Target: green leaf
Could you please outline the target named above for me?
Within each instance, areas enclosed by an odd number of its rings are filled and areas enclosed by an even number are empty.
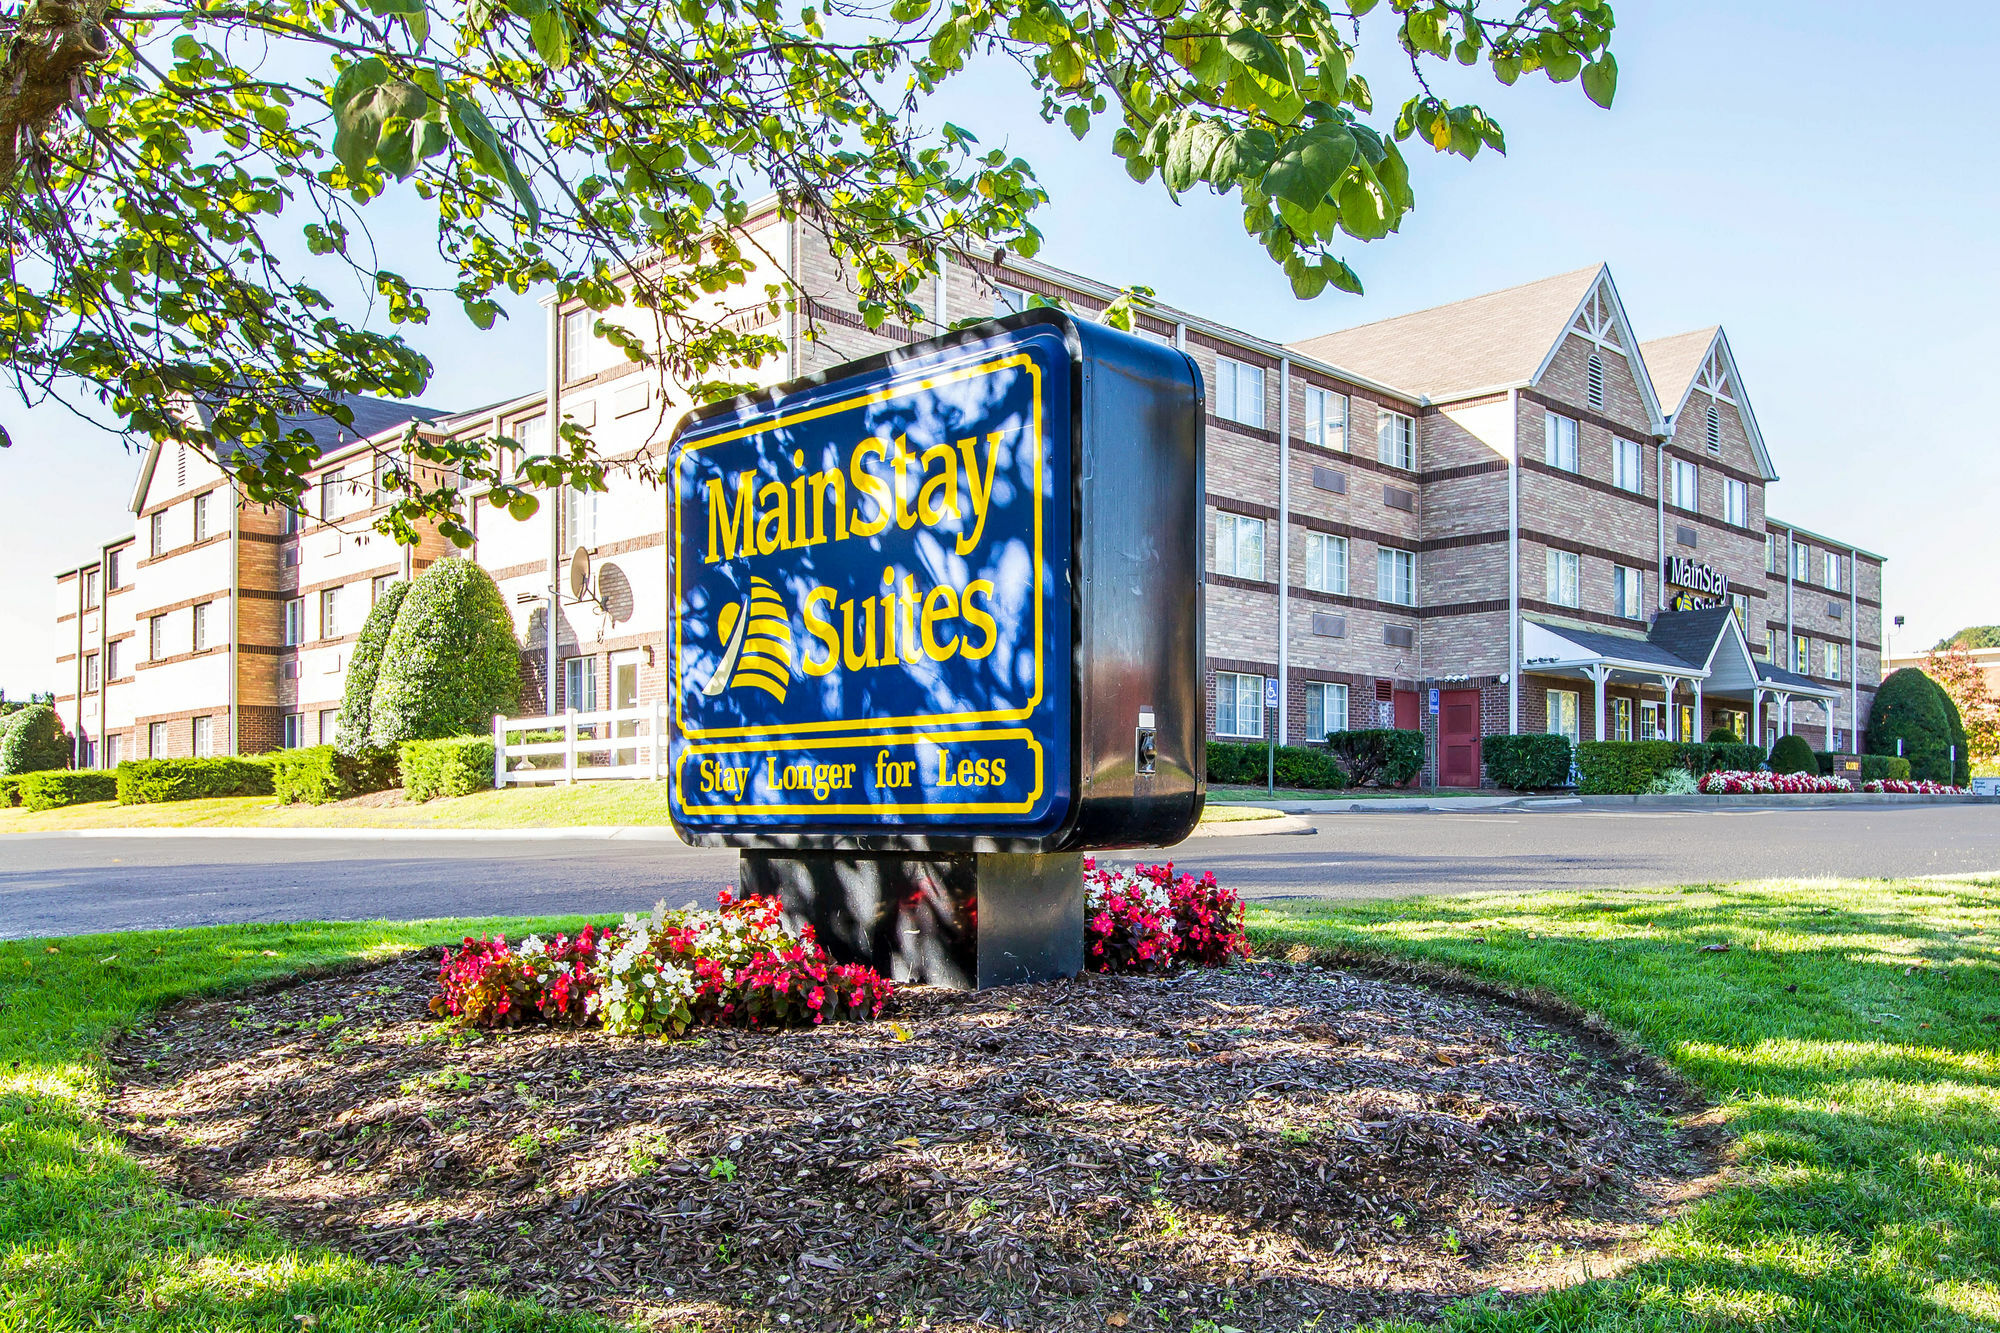
[[[526,214],[530,230],[538,229],[540,217],[539,205],[529,184],[490,121],[479,107],[461,93],[453,90],[448,93],[449,120],[454,136],[465,146],[482,169],[505,182]]]
[[[1590,100],[1601,108],[1610,108],[1615,96],[1617,81],[1617,67],[1615,57],[1607,51],[1596,61],[1586,66],[1582,72],[1583,87]]]
[[[334,154],[352,178],[359,178],[375,155],[385,126],[394,119],[412,120],[422,115],[428,106],[428,97],[412,82],[397,80],[367,85],[335,106],[336,133],[333,145]]]
[[[1391,230],[1392,208],[1381,185],[1366,168],[1360,168],[1343,182],[1339,195],[1341,225],[1350,233],[1364,240],[1380,239]]]
[[[1309,264],[1300,256],[1294,255],[1284,266],[1295,297],[1301,300],[1311,300],[1323,292],[1327,284],[1327,276],[1317,264]]]
[[[1243,28],[1229,34],[1224,38],[1224,45],[1230,54],[1244,65],[1278,84],[1290,86],[1290,72],[1286,59],[1277,46],[1261,33],[1251,28]]]
[[[1322,123],[1311,127],[1284,146],[1263,178],[1262,188],[1267,195],[1310,210],[1323,201],[1355,156],[1356,147],[1353,135],[1343,126]]]
[[[552,7],[533,19],[530,25],[531,39],[538,55],[552,68],[562,68],[570,62],[570,35],[567,21],[559,9]]]

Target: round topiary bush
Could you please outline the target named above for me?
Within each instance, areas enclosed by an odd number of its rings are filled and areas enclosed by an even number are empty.
[[[1802,773],[1818,774],[1818,762],[1810,743],[1805,738],[1795,735],[1786,735],[1778,740],[1772,749],[1769,760],[1771,771],[1780,774]]]
[[[1731,728],[1723,726],[1712,728],[1705,738],[1707,743],[1716,744],[1740,744],[1742,739]]]
[[[399,581],[390,584],[372,607],[351,653],[334,743],[341,754],[356,755],[369,745],[373,696],[379,681],[379,668],[397,617],[410,589],[409,582]]]
[[[1906,668],[1894,672],[1882,682],[1873,702],[1865,744],[1869,754],[1897,755],[1900,740],[1903,756],[1909,760],[1913,779],[1952,783],[1954,774],[1948,748],[1955,743],[1952,720],[1953,711],[1949,698],[1935,682],[1918,669]]]
[[[33,704],[14,713],[0,738],[0,775],[15,775],[70,767],[72,742],[52,707],[45,704]]]
[[[519,699],[519,651],[507,605],[490,574],[466,560],[453,558],[432,565],[410,585],[385,645],[370,706],[369,743],[378,746],[396,746],[404,741],[487,733],[494,715],[512,710]]]

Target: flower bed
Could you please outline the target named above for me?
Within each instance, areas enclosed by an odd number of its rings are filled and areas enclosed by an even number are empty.
[[[1944,784],[1929,780],[1882,779],[1865,781],[1860,790],[1870,793],[1895,794],[1951,795],[1969,794],[1969,788]]]
[[[1085,914],[1087,967],[1104,972],[1170,972],[1185,965],[1220,966],[1237,957],[1248,957],[1251,950],[1244,932],[1245,907],[1238,893],[1218,886],[1212,871],[1198,878],[1186,872],[1176,876],[1172,862],[1115,870],[1099,869],[1094,858],[1085,858]]]
[[[1849,780],[1842,777],[1800,773],[1780,773],[1727,770],[1709,773],[1700,780],[1700,791],[1705,794],[1743,794],[1760,795],[1783,794],[1826,794],[1851,793],[1856,789]]]

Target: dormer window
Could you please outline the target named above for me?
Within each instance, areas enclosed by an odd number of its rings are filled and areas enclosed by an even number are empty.
[[[1587,404],[1594,409],[1600,409],[1604,406],[1605,392],[1604,365],[1601,355],[1592,352],[1587,361]]]
[[[1721,428],[1721,419],[1719,411],[1714,405],[1710,405],[1706,412],[1706,442],[1708,451],[1713,454],[1720,454],[1722,445]]]

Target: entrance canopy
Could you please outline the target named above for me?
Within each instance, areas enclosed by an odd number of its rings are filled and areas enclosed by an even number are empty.
[[[1541,619],[1522,619],[1522,671],[1590,680],[1596,687],[1596,739],[1605,739],[1605,686],[1614,683],[1661,687],[1670,701],[1682,687],[1692,691],[1696,719],[1700,719],[1703,696],[1746,703],[1754,716],[1761,716],[1764,698],[1771,697],[1787,717],[1793,698],[1813,698],[1827,703],[1828,745],[1831,749],[1832,703],[1840,691],[1755,658],[1729,607],[1658,612],[1646,632],[1619,633],[1586,629]],[[1667,713],[1670,730],[1675,724],[1671,707]]]

